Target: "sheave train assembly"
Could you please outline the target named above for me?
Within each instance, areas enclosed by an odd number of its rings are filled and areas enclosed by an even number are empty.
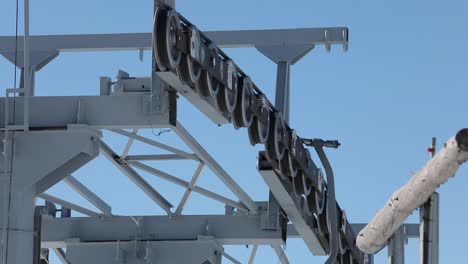
[[[270,166],[285,185],[290,187],[292,195],[296,197],[296,202],[303,210],[303,214],[309,218],[309,223],[327,252],[338,256],[340,263],[367,263],[367,256],[356,247],[354,234],[344,212],[337,203],[329,202],[329,189],[321,171],[311,158],[311,154],[304,144],[315,146],[322,161],[328,163],[321,147],[338,147],[339,143],[335,141],[311,140],[301,138],[285,121],[282,115],[255,84],[252,79],[237,66],[234,61],[220,49],[195,26],[173,9],[159,5],[156,9],[154,16],[153,41],[153,70],[161,74],[162,79],[169,80],[167,72],[177,76],[184,85],[188,86],[233,124],[234,128],[247,128],[251,145],[261,144],[265,145],[265,151],[261,153],[258,161],[260,169]],[[285,214],[284,225],[288,222]]]

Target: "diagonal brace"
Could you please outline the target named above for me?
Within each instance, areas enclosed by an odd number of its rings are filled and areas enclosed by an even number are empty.
[[[78,180],[74,177],[70,175],[63,180],[66,184],[78,193],[84,198],[87,200],[97,208],[103,213],[108,216],[110,216],[113,214],[111,213],[112,209],[111,206],[110,206],[94,193]]]
[[[143,191],[147,195],[163,209],[169,216],[173,213],[169,209],[174,206],[169,202],[158,192],[146,181],[134,170],[127,164],[121,160],[120,156],[117,155],[108,145],[101,141],[101,151],[107,159],[108,159],[123,173]]]

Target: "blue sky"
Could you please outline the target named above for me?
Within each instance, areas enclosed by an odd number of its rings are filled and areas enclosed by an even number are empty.
[[[466,117],[468,75],[466,74],[468,35],[464,33],[468,24],[467,5],[464,1],[312,1],[243,0],[233,1],[181,1],[177,3],[177,10],[203,30],[295,28],[333,26],[347,26],[350,30],[349,52],[344,53],[340,47],[333,47],[330,54],[322,47],[318,47],[291,68],[291,125],[304,137],[318,137],[341,140],[342,146],[339,150],[327,150],[336,174],[337,198],[352,222],[367,222],[384,204],[392,193],[409,179],[412,171],[417,171],[428,159],[427,148],[433,136],[437,137],[440,144],[468,124]],[[152,20],[152,1],[65,1],[51,0],[47,1],[31,1],[31,34],[54,34],[150,32]],[[36,89],[38,95],[97,95],[99,91],[99,76],[115,76],[119,68],[135,76],[148,76],[150,72],[150,53],[146,52],[143,64],[138,59],[138,52],[64,53],[37,74]],[[231,125],[217,127],[183,100],[180,106],[179,119],[255,200],[266,200],[269,192],[255,169],[257,150],[249,145],[246,130],[235,131]],[[76,173],[76,177],[112,204],[115,214],[159,214],[163,212],[140,192],[106,160],[98,158]],[[464,166],[456,177],[440,188],[441,199],[440,254],[441,263],[454,263],[462,257],[467,231],[459,226],[468,213],[460,209],[466,193],[468,167]],[[226,51],[270,98],[274,98],[276,66],[254,49],[230,50]],[[286,252],[292,263],[322,263],[324,259],[311,256],[301,241],[290,240]],[[0,11],[0,35],[14,35],[14,0],[3,2]],[[194,195],[193,201],[189,203],[186,213],[222,213],[224,207]],[[187,180],[197,165],[189,162],[164,164],[160,167]],[[176,202],[182,194],[181,189],[142,173],[162,193]],[[13,86],[13,66],[0,58],[0,91]],[[220,191],[233,198],[229,191],[206,169],[200,180],[200,186]],[[52,188],[51,193],[87,205],[79,196],[72,193],[66,186],[60,184]],[[258,263],[276,263],[272,249],[264,247],[259,250]],[[120,153],[126,139],[105,132],[104,141],[111,143]],[[416,241],[410,241],[407,250],[407,263],[416,263],[418,250]],[[250,249],[240,247],[227,249],[243,262],[247,260]],[[164,142],[182,146],[172,132],[157,138]],[[155,153],[154,149],[136,143],[134,153]],[[376,263],[385,263],[386,251],[376,257]],[[409,219],[414,222],[418,219],[417,211]],[[142,133],[154,139],[150,130]]]

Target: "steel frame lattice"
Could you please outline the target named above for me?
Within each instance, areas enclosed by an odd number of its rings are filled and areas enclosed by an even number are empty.
[[[153,68],[151,78],[133,78],[121,71],[115,81],[105,77],[100,78],[100,96],[58,96],[34,97],[34,75],[61,53],[88,50],[154,50],[153,46],[159,37],[152,33],[45,36],[18,37],[18,41],[28,43],[23,47],[16,48],[15,37],[0,37],[0,53],[11,62],[20,61],[17,65],[22,71],[23,80],[20,88],[8,89],[5,97],[0,98],[0,133],[3,152],[0,163],[2,190],[0,197],[2,263],[37,263],[39,255],[47,255],[41,248],[51,248],[63,263],[171,263],[221,263],[222,256],[234,263],[241,263],[224,251],[223,245],[253,245],[249,263],[253,263],[259,245],[270,245],[283,264],[289,262],[281,246],[286,238],[302,238],[311,252],[317,255],[331,254],[328,263],[372,263],[372,256],[363,255],[351,241],[364,224],[350,224],[334,199],[333,174],[323,151],[324,141],[316,140],[314,145],[325,168],[327,181],[316,175],[313,191],[319,190],[323,204],[320,211],[308,215],[297,205],[304,201],[294,198],[295,179],[284,179],[268,158],[268,151],[260,153],[259,172],[272,191],[268,201],[254,201],[235,180],[197,141],[177,119],[177,93],[183,96],[216,124],[231,123],[235,118],[229,111],[221,112],[216,104],[216,99],[200,96],[198,91],[183,81],[179,71],[165,71]],[[266,97],[262,98],[269,108],[283,114],[287,125],[289,118],[289,99],[290,67],[316,46],[324,45],[328,51],[331,45],[342,45],[347,51],[348,41],[348,28],[334,28],[205,32],[195,31],[203,41],[213,40],[221,47],[254,47],[278,65],[275,105],[271,104]],[[112,207],[71,174],[101,153],[165,212],[166,216],[119,216],[112,214]],[[188,216],[182,214],[191,193],[197,193],[226,205],[226,215]],[[190,160],[198,163],[191,179],[186,181],[143,162],[155,160]],[[144,171],[186,189],[181,199],[175,207],[134,169]],[[171,128],[189,148],[190,153],[138,134],[140,129]],[[60,181],[64,182],[100,211],[94,211],[69,201],[47,194],[46,190]],[[237,198],[237,201],[196,185],[205,168],[209,168]],[[128,138],[124,151],[119,154],[103,140],[102,129]],[[168,154],[129,154],[135,140],[170,153]],[[173,12],[174,2],[156,3],[155,11]],[[416,225],[406,225],[407,237],[420,237]],[[47,200],[46,205],[34,208],[35,196]],[[78,212],[89,217],[71,217],[70,210]],[[222,61],[230,58],[220,50]],[[186,27],[197,29],[183,18]],[[247,76],[238,68],[241,80]],[[255,87],[254,95],[261,95],[261,91]],[[176,254],[182,250],[188,254]],[[153,58],[160,56],[157,51]],[[221,75],[219,82],[225,81]],[[25,245],[20,250],[18,244]]]

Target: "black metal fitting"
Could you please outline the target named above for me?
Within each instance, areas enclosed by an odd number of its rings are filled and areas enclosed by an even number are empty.
[[[328,140],[316,139],[312,139],[300,138],[300,139],[305,145],[313,147],[313,146],[317,145],[323,147],[333,148],[337,148],[342,144],[337,140]]]
[[[458,146],[462,151],[468,151],[468,128],[466,128],[461,130],[457,133],[455,138]]]

